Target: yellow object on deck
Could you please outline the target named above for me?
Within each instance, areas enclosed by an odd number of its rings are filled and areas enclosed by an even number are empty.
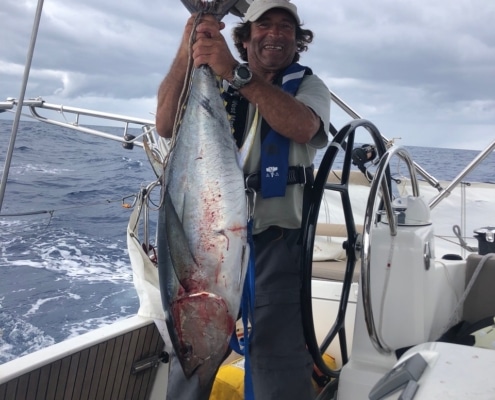
[[[221,366],[216,376],[209,400],[244,400],[244,358],[240,358],[234,362]],[[327,366],[333,370],[338,369],[335,360],[332,356],[325,353],[323,358]],[[318,393],[321,389],[316,382],[312,382],[316,390]]]
[[[210,400],[244,400],[244,358],[241,358],[233,362],[222,366],[217,373],[210,396]]]

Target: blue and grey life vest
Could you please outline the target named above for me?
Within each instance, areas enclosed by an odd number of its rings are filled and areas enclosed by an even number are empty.
[[[288,179],[289,169],[289,159],[290,139],[281,135],[271,128],[263,118],[261,128],[261,169],[260,173],[261,185],[261,193],[264,198],[277,197],[284,197]],[[237,92],[230,89],[224,93],[224,98],[227,103],[226,107],[232,118],[232,123],[234,131],[234,136],[239,147],[241,146],[246,126],[246,119],[249,103]],[[297,63],[293,63],[277,76],[274,83],[290,94],[295,95],[305,75],[312,75],[311,69]]]

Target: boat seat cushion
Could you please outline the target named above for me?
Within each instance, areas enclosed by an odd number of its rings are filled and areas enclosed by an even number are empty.
[[[464,303],[463,314],[463,319],[469,323],[474,323],[488,317],[495,315],[495,292],[494,288],[495,280],[495,256],[491,256],[484,264]],[[476,254],[472,254],[467,257],[466,274],[466,285],[468,285],[475,270],[483,256]]]
[[[343,281],[345,273],[347,261],[345,259],[341,261],[321,261],[313,262],[312,277],[317,278],[338,281]],[[355,268],[353,276],[353,282],[358,282],[360,274],[360,264],[361,263],[357,262]]]

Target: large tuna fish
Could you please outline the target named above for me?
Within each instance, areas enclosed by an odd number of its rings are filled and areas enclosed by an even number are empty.
[[[238,314],[249,254],[247,243],[247,209],[242,168],[239,164],[237,149],[219,88],[219,83],[211,69],[207,65],[193,70],[184,109],[174,143],[164,169],[162,204],[159,212],[158,265],[162,300],[170,336],[177,356],[187,377],[197,374],[201,386],[207,385],[225,356]],[[225,14],[225,10],[220,9],[216,14]]]

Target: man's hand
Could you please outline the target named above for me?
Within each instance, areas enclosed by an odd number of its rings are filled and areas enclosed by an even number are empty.
[[[216,74],[225,79],[230,81],[232,78],[232,72],[237,63],[229,49],[224,37],[220,31],[224,29],[225,24],[209,14],[202,17],[202,18],[196,29],[196,40],[192,48],[192,56],[196,67],[203,65],[208,65]]]

